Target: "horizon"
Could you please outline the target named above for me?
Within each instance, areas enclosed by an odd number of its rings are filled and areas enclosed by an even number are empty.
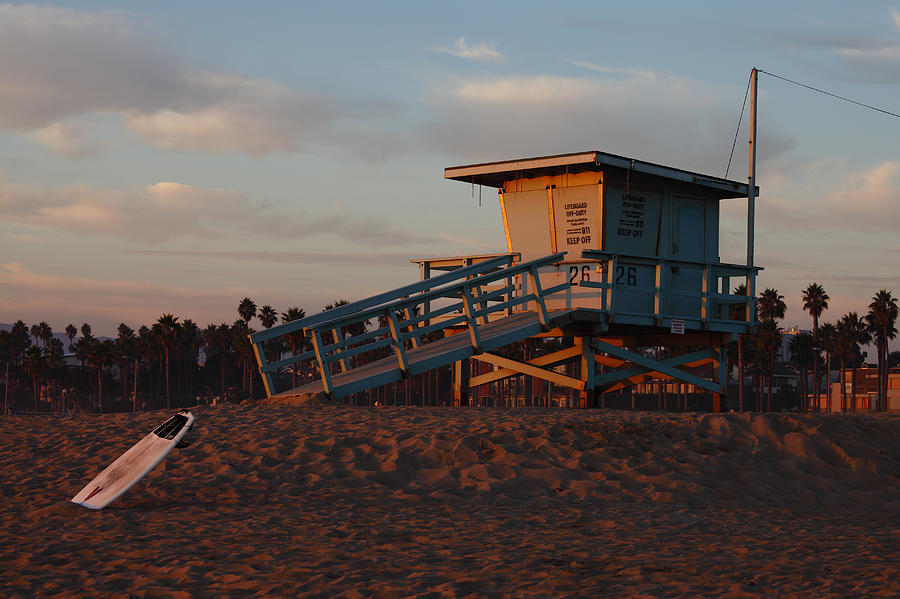
[[[386,8],[355,3],[351,20],[343,7],[279,4],[265,12],[237,3],[160,3],[123,10],[110,1],[0,4],[0,78],[7,93],[0,109],[0,321],[48,322],[57,333],[70,324],[91,323],[96,336],[115,337],[117,324],[150,325],[166,312],[204,324],[235,321],[242,297],[282,312],[294,304],[312,315],[339,298],[353,301],[418,280],[413,258],[506,250],[496,195],[442,178],[444,167],[594,149],[718,177],[724,176],[752,66],[895,113],[900,82],[900,7],[882,1],[859,6],[827,3],[656,4],[636,8],[571,2],[548,14],[541,4],[432,6],[406,2]],[[899,120],[760,74],[756,234],[757,290],[776,288],[789,306],[782,326],[807,328],[812,320],[801,308],[800,293],[812,281],[820,282],[832,298],[822,321],[835,321],[851,310],[863,315],[874,292],[898,289],[900,204]],[[741,263],[745,254],[745,202],[722,201],[720,260]],[[745,112],[728,178],[746,181],[747,116]]]

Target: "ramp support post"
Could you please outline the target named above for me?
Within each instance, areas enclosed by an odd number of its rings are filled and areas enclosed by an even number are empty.
[[[468,358],[454,362],[453,395],[453,406],[467,406],[469,402],[470,362]]]
[[[272,396],[274,389],[274,381],[271,372],[262,369],[268,364],[262,344],[262,342],[256,343],[251,342],[258,365],[259,364],[263,382],[267,397],[269,398]]]
[[[583,337],[581,340],[581,378],[585,383],[584,389],[580,393],[579,403],[578,408],[584,408],[593,407],[594,403],[595,373],[595,351],[591,345],[592,337]]]
[[[720,345],[717,349],[717,357],[718,375],[720,387],[720,393],[713,393],[713,407],[712,412],[717,413],[726,412],[727,386],[726,345]]]
[[[322,337],[318,328],[314,328],[312,337],[313,345],[325,393],[330,395],[333,391],[331,377],[328,364],[325,360],[324,345]]]

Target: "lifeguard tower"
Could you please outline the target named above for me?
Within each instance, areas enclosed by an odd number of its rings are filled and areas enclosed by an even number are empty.
[[[757,193],[746,184],[596,151],[445,168],[445,178],[497,189],[507,251],[494,254],[418,259],[422,280],[409,286],[251,335],[268,395],[299,396],[323,391],[338,398],[445,365],[455,364],[454,402],[465,405],[470,389],[511,376],[526,375],[578,390],[581,407],[596,405],[599,395],[652,379],[673,379],[713,393],[715,410],[722,409],[727,384],[725,346],[736,334],[753,332],[756,265],[722,264],[719,259],[719,202]],[[564,337],[573,341],[563,349],[531,359],[513,359],[502,348],[532,337]],[[314,360],[319,378],[279,393],[275,388],[275,373],[296,361]],[[299,335],[309,350],[268,362],[264,342],[284,335]],[[466,362],[471,359],[493,365],[491,372],[470,377]],[[746,284],[747,295],[732,295],[731,286],[734,280]],[[559,372],[560,364],[579,363],[576,376]],[[647,348],[669,348],[651,356]],[[377,322],[372,331],[359,325]]]

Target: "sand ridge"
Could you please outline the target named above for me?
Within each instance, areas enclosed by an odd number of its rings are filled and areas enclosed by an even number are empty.
[[[684,414],[590,410],[240,406],[198,407],[190,447],[173,452],[163,464],[105,511],[91,512],[67,502],[87,481],[167,416],[165,412],[60,418],[17,417],[0,419],[1,530],[7,542],[0,546],[0,588],[9,596],[377,596],[754,596],[897,595],[900,591],[900,415]]]

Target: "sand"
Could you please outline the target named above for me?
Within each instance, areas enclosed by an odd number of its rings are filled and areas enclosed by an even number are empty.
[[[452,408],[365,408],[226,405],[194,408],[197,419],[190,447],[174,451],[165,462],[106,510],[89,511],[67,500],[121,453],[169,415],[165,412],[53,418],[20,416],[0,418],[0,595],[7,597],[97,596],[178,597],[255,596],[278,597],[493,597],[604,596],[647,597],[900,596],[900,415],[669,414],[583,410]]]

